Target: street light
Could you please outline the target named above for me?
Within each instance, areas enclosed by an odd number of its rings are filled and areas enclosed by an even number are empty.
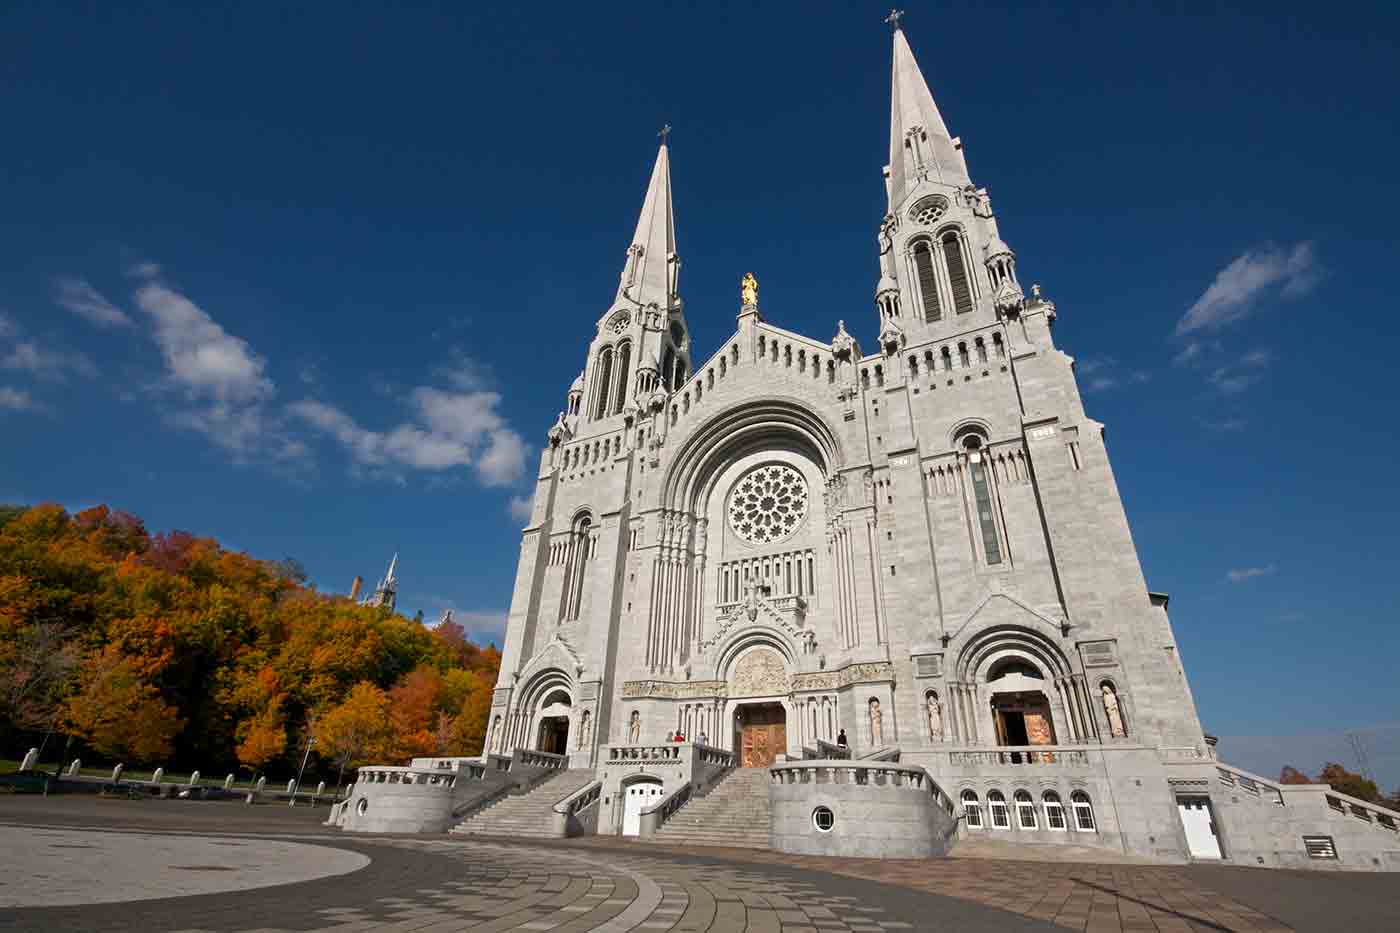
[[[309,754],[316,741],[314,737],[308,737],[306,748],[293,789],[289,803],[289,807],[294,807],[295,803],[296,795],[299,790],[302,780],[303,773],[309,758]]]

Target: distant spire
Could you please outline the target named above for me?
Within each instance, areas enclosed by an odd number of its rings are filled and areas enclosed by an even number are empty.
[[[397,553],[395,553],[391,560],[383,585],[394,585],[396,582],[395,574],[397,558]]]
[[[395,553],[384,577],[373,594],[364,601],[363,605],[387,608],[391,610],[395,608],[397,587],[396,574],[397,553]]]
[[[895,212],[922,178],[958,187],[966,186],[970,181],[961,151],[955,146],[899,23],[897,11],[888,19],[894,26],[892,76],[889,201],[890,212]]]
[[[671,131],[669,124],[662,127],[659,134],[661,141],[634,236],[629,247],[616,299],[618,303],[629,301],[641,305],[655,303],[664,310],[671,308],[676,279],[674,266],[678,261],[675,254],[676,244],[667,140]]]

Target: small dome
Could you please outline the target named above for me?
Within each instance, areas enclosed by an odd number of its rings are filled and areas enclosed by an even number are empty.
[[[645,354],[638,362],[638,372],[644,371],[659,372],[660,368],[659,362],[654,351]]]
[[[887,274],[883,274],[879,280],[875,292],[877,296],[892,291],[898,291],[898,285],[895,279]]]
[[[984,246],[984,256],[989,259],[995,256],[1002,255],[1014,255],[1011,249],[1003,242],[999,236],[994,235],[990,241]]]
[[[584,389],[585,379],[584,373],[581,372],[571,386],[569,390],[570,394],[577,392],[581,393]]]

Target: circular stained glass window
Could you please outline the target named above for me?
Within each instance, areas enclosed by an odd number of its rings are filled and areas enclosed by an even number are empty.
[[[797,470],[783,464],[771,464],[756,468],[742,477],[736,485],[729,504],[730,525],[736,534],[746,541],[757,544],[770,543],[786,537],[798,527],[808,511],[808,491],[806,481]]]
[[[620,311],[610,319],[607,325],[610,330],[616,334],[621,334],[627,328],[630,323],[630,315],[624,311]]]
[[[829,808],[825,806],[820,806],[815,808],[812,814],[812,819],[814,827],[820,832],[830,832],[834,826],[834,812]]]
[[[934,223],[947,211],[948,201],[940,196],[933,196],[918,201],[910,211],[910,217],[916,223],[922,225],[929,225]]]

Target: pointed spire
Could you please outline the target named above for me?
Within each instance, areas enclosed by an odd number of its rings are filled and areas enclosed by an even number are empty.
[[[895,212],[922,178],[958,187],[966,186],[970,181],[960,147],[954,142],[938,109],[902,29],[896,19],[893,40],[892,95],[889,182],[888,186],[890,211]]]
[[[664,310],[670,309],[676,284],[675,265],[679,264],[675,252],[676,247],[667,138],[671,130],[668,124],[657,134],[662,138],[635,233],[628,251],[616,299],[618,303],[628,300],[639,305],[655,303]]]
[[[395,574],[397,558],[397,553],[395,553],[392,558],[382,586],[385,585],[391,586],[396,583]]]

